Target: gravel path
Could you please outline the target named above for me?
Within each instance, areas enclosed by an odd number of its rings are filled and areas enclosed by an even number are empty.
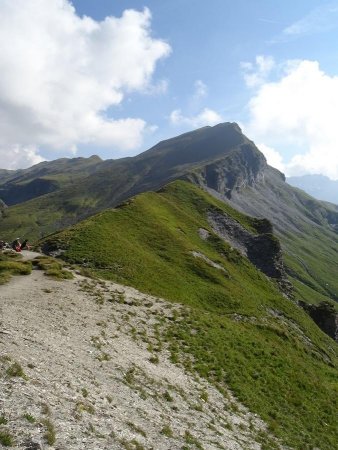
[[[235,400],[229,391],[227,399],[205,381],[186,373],[179,366],[172,364],[161,338],[163,329],[168,326],[175,310],[179,312],[180,307],[117,284],[92,280],[75,274],[75,280],[57,281],[46,277],[42,271],[34,270],[30,276],[14,276],[9,283],[0,287],[0,425],[0,436],[9,433],[13,439],[12,448],[31,450],[45,449],[76,450],[152,449],[157,450],[210,449],[248,450],[261,448],[260,442],[266,434],[264,424]],[[23,252],[23,258],[29,259],[35,256],[32,252]]]

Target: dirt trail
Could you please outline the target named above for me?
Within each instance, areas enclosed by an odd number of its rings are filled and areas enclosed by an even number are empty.
[[[129,449],[179,450],[184,449],[260,449],[266,426],[235,400],[230,393],[226,399],[213,387],[197,377],[186,374],[183,369],[171,363],[162,338],[164,328],[169,325],[175,308],[178,312],[181,307],[113,283],[94,281],[75,274],[75,280],[57,281],[48,278],[40,271],[34,269],[31,275],[13,277],[9,283],[0,287],[0,417],[4,417],[7,424],[0,425],[0,433],[9,432],[15,442],[12,449],[102,450]],[[24,259],[34,258],[33,252],[23,252]]]

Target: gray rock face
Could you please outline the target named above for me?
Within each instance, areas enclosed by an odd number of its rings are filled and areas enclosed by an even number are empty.
[[[338,314],[335,310],[333,305],[328,302],[322,302],[318,305],[308,304],[304,302],[300,302],[300,306],[309,314],[314,321],[319,327],[323,331],[329,336],[333,339],[338,342]]]
[[[188,177],[194,182],[202,186],[212,190],[229,199],[231,198],[234,192],[239,191],[249,186],[253,186],[260,181],[264,181],[264,171],[267,166],[265,158],[257,149],[254,144],[248,143],[244,143],[231,153],[220,159],[204,166],[201,170],[196,172]]]
[[[262,220],[261,234],[254,234],[245,229],[241,224],[230,217],[216,210],[208,211],[208,220],[214,231],[220,238],[226,241],[235,248],[253,264],[260,270],[269,277],[276,280],[281,290],[290,297],[292,293],[292,286],[287,278],[282,257],[282,253],[279,241],[272,233],[272,225],[266,220]]]

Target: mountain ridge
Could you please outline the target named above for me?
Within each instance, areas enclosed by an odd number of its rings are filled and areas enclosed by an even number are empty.
[[[50,176],[49,181],[58,183],[58,187],[55,191],[3,209],[0,221],[0,232],[3,239],[10,240],[17,236],[27,236],[31,241],[72,225],[94,214],[117,205],[142,192],[157,190],[173,180],[182,179],[195,183],[216,197],[249,215],[269,219],[273,225],[285,254],[287,272],[296,287],[297,299],[315,303],[333,299],[338,300],[338,281],[333,275],[338,268],[336,249],[338,222],[338,206],[318,201],[301,191],[288,185],[283,174],[268,165],[264,156],[250,139],[244,136],[237,124],[227,123],[197,130],[163,141],[136,157],[104,161],[96,160],[63,161],[70,171],[65,175],[59,172]],[[51,163],[42,163],[42,167],[49,167]],[[34,172],[34,166],[29,172]]]

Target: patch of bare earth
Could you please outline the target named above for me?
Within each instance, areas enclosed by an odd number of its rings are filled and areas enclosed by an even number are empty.
[[[161,339],[163,331],[173,318],[179,314],[180,307],[117,284],[88,279],[78,275],[72,281],[57,281],[48,278],[40,271],[34,270],[31,275],[15,277],[6,285],[0,286],[0,424],[0,432],[9,434],[13,440],[12,448],[29,450],[48,449],[68,450],[129,449],[179,450],[186,449],[261,449],[260,437],[266,433],[266,427],[262,421],[237,402],[230,392],[225,397],[204,380],[185,372],[183,368],[170,362],[169,353]]]

